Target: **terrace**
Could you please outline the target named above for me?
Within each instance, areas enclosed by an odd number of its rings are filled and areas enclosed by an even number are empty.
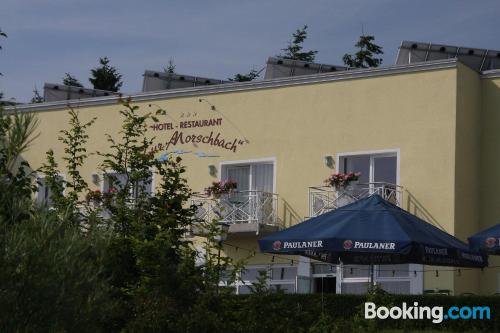
[[[233,191],[232,193],[223,195],[217,198],[198,195],[191,200],[192,204],[198,206],[196,218],[203,221],[211,221],[216,220],[223,223],[229,224],[229,233],[256,233],[277,231],[279,229],[278,210],[278,194],[261,191]]]
[[[371,182],[365,183],[352,184],[343,189],[337,189],[331,186],[311,187],[309,189],[309,217],[314,217],[328,212],[374,194],[377,194],[389,201],[400,207],[402,206],[403,198],[403,189],[401,186],[385,182]]]

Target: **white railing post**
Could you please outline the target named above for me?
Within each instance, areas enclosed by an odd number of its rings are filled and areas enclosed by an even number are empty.
[[[269,193],[260,191],[247,191],[243,192],[233,192],[231,196],[225,195],[220,198],[216,199],[198,196],[191,199],[191,203],[198,206],[197,218],[209,221],[214,218],[219,218],[222,222],[231,224],[240,223],[253,223],[275,225],[277,224],[277,195],[273,193]]]
[[[347,204],[369,196],[373,194],[377,194],[389,201],[401,207],[402,205],[402,197],[403,189],[401,186],[393,184],[381,182],[376,182],[372,183],[365,183],[353,185],[351,188],[347,188],[339,191],[332,187],[325,186],[321,187],[309,187],[309,216],[312,217],[317,216]]]

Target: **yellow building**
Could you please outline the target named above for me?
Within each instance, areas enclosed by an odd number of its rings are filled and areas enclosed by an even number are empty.
[[[248,292],[248,284],[255,280],[259,270],[269,271],[270,284],[290,292],[334,292],[353,293],[365,291],[369,271],[355,266],[338,267],[312,262],[304,257],[277,257],[258,253],[257,242],[262,235],[296,223],[373,192],[381,193],[405,209],[465,241],[468,236],[500,221],[500,176],[494,175],[500,168],[500,70],[477,71],[455,58],[401,64],[371,69],[344,70],[240,83],[228,83],[140,93],[130,96],[143,112],[155,111],[160,108],[166,111],[159,124],[151,124],[150,131],[156,138],[158,158],[167,153],[181,156],[188,169],[187,178],[192,189],[200,193],[216,179],[232,179],[238,182],[238,193],[218,199],[198,197],[192,199],[201,205],[200,216],[214,214],[223,206],[223,219],[231,224],[225,248],[228,256],[245,257],[253,251],[257,252],[249,261],[241,282],[235,287],[238,293]],[[36,168],[43,163],[47,149],[54,149],[56,156],[62,156],[63,146],[57,139],[59,131],[68,127],[68,104],[78,110],[82,120],[98,119],[89,131],[89,151],[104,151],[108,148],[104,133],[117,134],[120,125],[118,110],[122,109],[114,95],[94,98],[17,106],[20,112],[37,112],[40,136],[24,157]],[[381,286],[392,292],[419,293],[429,289],[449,290],[452,294],[471,293],[490,294],[500,292],[500,269],[451,271],[447,268],[415,265],[377,268],[376,279]],[[325,178],[335,172],[360,171],[362,176],[350,199],[345,196],[339,198],[334,190],[323,186]],[[106,183],[97,180],[99,157],[94,155],[86,161],[83,172],[92,187],[105,189]],[[500,260],[490,256],[490,265],[500,265]],[[44,200],[42,190],[38,199]]]

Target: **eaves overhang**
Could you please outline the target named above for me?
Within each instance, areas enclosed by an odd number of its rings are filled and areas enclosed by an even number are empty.
[[[133,94],[123,94],[123,96],[109,96],[51,102],[32,104],[25,104],[14,107],[7,107],[6,111],[16,111],[32,112],[51,111],[71,107],[75,108],[110,105],[115,104],[122,98],[126,98],[130,97],[134,102],[142,102],[162,100],[181,97],[200,96],[264,89],[277,88],[332,82],[338,81],[368,78],[400,74],[455,68],[457,67],[457,59],[440,60],[400,65],[394,65],[375,68],[361,69],[355,69],[330,73],[307,75],[266,80],[205,86],[148,92],[144,92]]]

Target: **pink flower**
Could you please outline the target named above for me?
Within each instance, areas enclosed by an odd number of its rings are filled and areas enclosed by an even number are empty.
[[[337,188],[340,187],[344,187],[347,185],[352,181],[358,180],[361,174],[360,172],[350,172],[346,174],[340,173],[335,173],[333,174],[323,182],[327,183],[326,184]]]

